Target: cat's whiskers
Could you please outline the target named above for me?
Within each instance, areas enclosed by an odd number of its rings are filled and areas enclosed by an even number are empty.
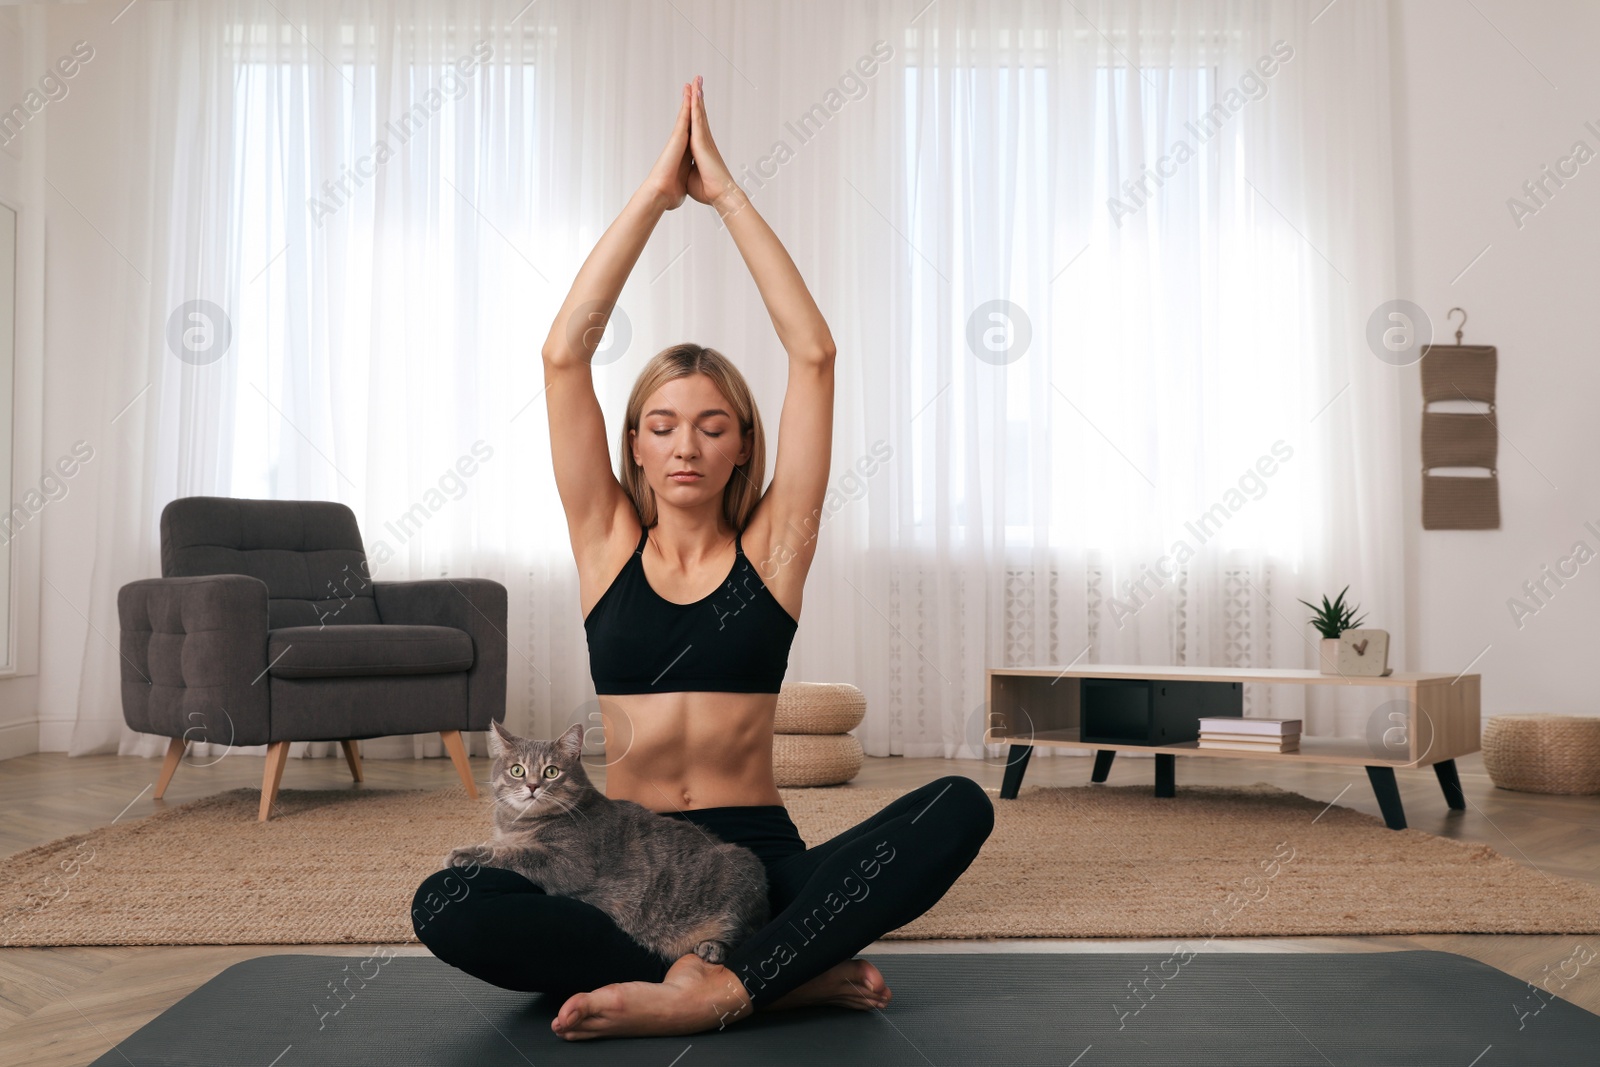
[[[547,793],[542,797],[569,817],[574,810],[587,820],[588,816],[578,809],[575,802],[570,802],[553,793]],[[532,797],[524,804],[517,808],[517,814],[513,817],[513,821],[518,821],[541,797]],[[511,798],[495,794],[495,802],[516,806],[516,802]]]
[[[588,816],[577,807],[576,801],[567,801],[554,794],[550,794],[550,798],[553,803],[562,808],[564,814],[570,815],[574,812],[588,820]]]
[[[516,803],[512,798],[496,793],[494,797],[495,803],[516,807]],[[517,813],[513,821],[520,819],[534,803],[534,800],[530,798],[526,803],[517,808]]]

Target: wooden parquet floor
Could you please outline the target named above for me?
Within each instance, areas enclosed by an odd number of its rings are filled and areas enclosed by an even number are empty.
[[[306,946],[24,948],[0,949],[0,1062],[8,1067],[86,1065],[189,992],[235,962],[265,954],[308,951]],[[110,756],[70,758],[47,752],[0,762],[0,852],[8,853],[117,820],[130,820],[222,790],[260,785],[263,759],[234,755],[209,766],[182,766],[161,803],[149,797],[160,760]],[[1449,813],[1431,770],[1397,772],[1410,827],[1484,845],[1542,872],[1600,884],[1600,797],[1562,797],[1506,792],[1492,786],[1477,755],[1458,762],[1469,809]],[[1218,939],[1213,951],[1354,952],[1423,948],[1460,953],[1559,993],[1564,998],[1600,1014],[1600,960],[1556,978],[1576,952],[1600,952],[1600,939],[1580,936],[1425,935],[1354,938]],[[1178,760],[1178,804],[1185,784],[1234,785],[1264,781],[1304,795],[1379,815],[1363,769],[1320,765],[1274,765],[1267,760]],[[1001,761],[870,758],[850,787],[909,789],[944,774],[962,773],[993,789],[1002,783]],[[1039,952],[1171,951],[1170,942],[1075,939],[1026,939],[947,942],[878,942],[868,952]],[[457,781],[448,760],[366,760],[366,783],[377,788],[436,788]],[[294,760],[284,774],[284,788],[333,788],[351,785],[343,759]],[[1036,754],[1024,785],[1080,785],[1089,781],[1090,759],[1044,758]],[[1119,756],[1110,775],[1113,785],[1152,783],[1153,760]],[[370,946],[324,946],[310,952],[366,956]],[[487,760],[474,759],[480,783],[487,775]],[[398,953],[427,953],[421,946],[395,946]],[[604,773],[590,773],[603,789]]]

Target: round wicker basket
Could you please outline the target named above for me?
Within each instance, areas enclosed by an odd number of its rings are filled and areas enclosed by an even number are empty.
[[[773,755],[775,784],[780,788],[837,785],[850,781],[861,769],[864,754],[860,742],[850,733],[826,735],[779,734],[774,737]]]
[[[865,696],[856,686],[846,683],[804,682],[786,682],[781,685],[775,715],[775,733],[782,735],[830,735],[847,733],[862,723],[866,707]]]
[[[1482,743],[1484,767],[1495,785],[1503,789],[1550,794],[1600,794],[1600,718],[1535,713],[1493,716],[1487,720]]]

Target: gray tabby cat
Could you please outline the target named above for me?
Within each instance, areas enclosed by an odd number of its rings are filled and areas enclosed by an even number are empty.
[[[637,942],[671,962],[691,952],[710,963],[721,964],[733,948],[770,920],[766,869],[751,849],[722,841],[703,828],[653,811],[633,801],[609,799],[591,784],[581,763],[583,726],[577,723],[551,743],[508,734],[496,720],[489,734],[494,833],[485,844],[454,849],[445,860],[446,867],[480,864],[518,872],[549,893],[584,900],[603,911]]]

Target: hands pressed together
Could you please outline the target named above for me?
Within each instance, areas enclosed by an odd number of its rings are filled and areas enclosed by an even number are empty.
[[[681,105],[671,136],[646,181],[646,187],[666,210],[676,209],[687,195],[700,203],[714,206],[729,193],[737,192],[738,188],[711,135],[705,109],[702,88],[703,79],[697,75],[693,82],[683,84]]]

